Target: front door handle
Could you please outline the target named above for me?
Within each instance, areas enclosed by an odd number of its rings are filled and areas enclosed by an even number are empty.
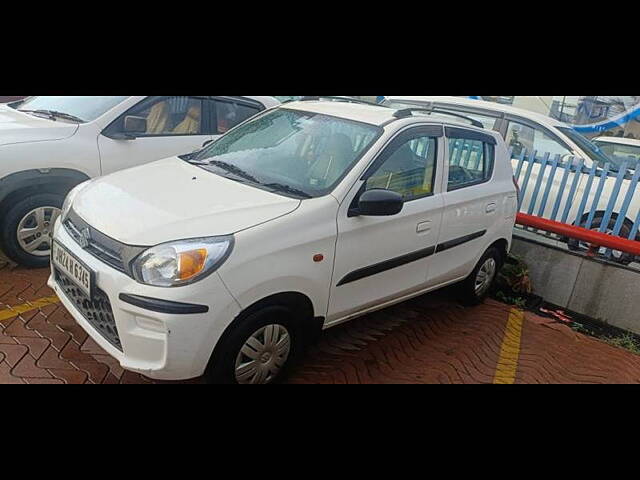
[[[431,227],[431,221],[429,220],[430,221],[425,221],[417,224],[416,233],[422,233],[430,231]]]
[[[491,203],[487,205],[485,210],[487,214],[488,213],[492,213],[495,212],[497,205],[496,203]]]

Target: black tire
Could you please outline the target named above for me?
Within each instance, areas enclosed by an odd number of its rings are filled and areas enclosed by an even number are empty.
[[[498,272],[502,266],[504,261],[503,254],[497,247],[490,247],[483,255],[478,262],[471,274],[462,282],[458,285],[458,290],[460,302],[464,305],[469,306],[477,305],[482,303],[491,290],[495,281]],[[488,285],[479,291],[476,290],[476,283],[481,269],[489,259],[493,259],[495,265],[493,273]]]
[[[264,307],[257,311],[239,317],[229,331],[224,334],[215,349],[205,375],[205,379],[208,383],[231,384],[243,383],[236,378],[236,362],[241,350],[247,341],[254,333],[267,326],[276,324],[285,328],[289,336],[290,346],[289,354],[281,369],[271,378],[267,377],[268,383],[278,383],[286,376],[290,368],[299,358],[303,353],[305,343],[300,321],[296,319],[293,311],[287,307],[279,305],[271,305]],[[261,365],[274,365],[275,358],[271,357],[267,362],[261,363]],[[254,362],[262,362],[261,359]]]
[[[43,193],[30,196],[19,200],[6,211],[3,216],[0,234],[0,241],[4,252],[8,258],[20,265],[36,268],[40,268],[48,266],[49,262],[49,255],[44,253],[46,251],[41,249],[42,255],[35,255],[26,251],[19,245],[17,232],[19,224],[28,213],[38,208],[45,207],[61,209],[64,201],[64,195],[49,193]]]
[[[623,252],[613,252],[612,257],[610,260],[623,265],[628,265],[633,262],[635,257],[633,255]],[[588,249],[586,245],[576,239],[568,238],[566,240],[568,249],[572,251],[580,251],[584,252]],[[590,230],[600,230],[604,216],[604,212],[597,212],[594,217]],[[630,223],[625,220],[622,225],[620,232],[620,236],[626,238],[630,235],[632,226]],[[614,213],[611,217],[606,230],[613,230],[618,216]],[[588,218],[588,214],[585,214],[582,218],[579,226],[585,227]],[[596,255],[602,257],[600,253]]]

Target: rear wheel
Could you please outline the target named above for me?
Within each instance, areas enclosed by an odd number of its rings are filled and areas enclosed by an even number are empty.
[[[18,264],[30,267],[46,267],[49,262],[51,240],[54,223],[59,216],[64,199],[62,195],[43,193],[24,198],[8,209],[2,224],[0,235],[4,252],[9,258]]]
[[[264,307],[259,310],[237,320],[231,331],[223,336],[213,355],[207,370],[206,377],[209,382],[231,384],[266,384],[280,382],[302,352],[304,343],[302,333],[292,311],[285,306],[273,305]]]
[[[634,260],[634,256],[624,252],[603,247],[599,247],[595,254],[599,257],[607,259],[624,265],[628,265]],[[589,249],[589,243],[574,239],[567,239],[567,245],[569,250],[587,252]],[[594,218],[589,230],[595,231],[599,231],[602,225],[604,214],[600,212],[594,216]],[[604,229],[604,233],[612,236],[617,219],[617,215],[613,214],[610,219],[606,228]],[[624,238],[628,238],[631,232],[632,225],[625,221],[622,225],[619,236]],[[584,215],[579,226],[586,227],[588,215]]]
[[[495,247],[490,247],[483,255],[470,275],[459,286],[460,301],[464,304],[470,306],[480,304],[487,296],[494,282],[498,272],[502,265],[503,257],[499,249]]]

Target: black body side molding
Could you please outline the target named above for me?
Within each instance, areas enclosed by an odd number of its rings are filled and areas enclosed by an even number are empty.
[[[123,302],[151,311],[161,313],[182,315],[187,314],[197,314],[206,313],[209,311],[209,307],[205,305],[190,304],[170,301],[135,295],[132,295],[121,293],[118,298]]]
[[[351,272],[341,279],[336,286],[340,286],[349,283],[407,264],[458,246],[485,235],[486,229],[478,232],[444,242],[440,244],[397,257],[366,267]]]

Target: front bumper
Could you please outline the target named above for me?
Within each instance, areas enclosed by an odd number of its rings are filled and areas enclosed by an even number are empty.
[[[122,350],[119,349],[88,321],[56,281],[53,267],[48,283],[77,322],[99,345],[118,361],[123,368],[140,373],[151,378],[166,380],[180,380],[198,377],[204,373],[214,347],[226,327],[240,313],[240,307],[228,291],[217,274],[211,275],[197,283],[183,287],[165,288],[145,286],[107,265],[84,250],[73,240],[58,219],[54,229],[54,239],[72,253],[96,274],[95,286],[106,294],[110,303]],[[175,304],[193,304],[205,307],[208,311],[199,313],[181,312],[166,313],[168,302]]]

